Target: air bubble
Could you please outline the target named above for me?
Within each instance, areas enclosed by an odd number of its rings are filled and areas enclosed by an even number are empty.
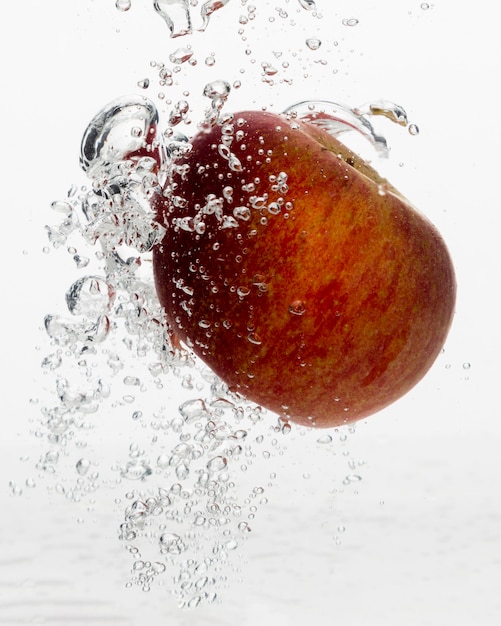
[[[178,409],[181,415],[186,423],[190,423],[196,420],[204,417],[207,418],[209,414],[205,402],[201,399],[192,399],[194,400],[189,400],[180,405]]]
[[[53,353],[43,358],[41,365],[43,369],[47,369],[53,371],[61,366],[62,362],[62,356],[58,353]]]
[[[321,40],[317,38],[309,38],[307,39],[306,40],[306,44],[309,49],[314,51],[318,50],[321,46]]]
[[[161,535],[159,539],[160,546],[162,551],[171,554],[180,554],[186,549],[182,541],[180,536],[174,533],[170,533],[166,532]]]
[[[332,443],[333,439],[332,436],[327,434],[322,436],[317,439],[317,443],[324,445]]]
[[[314,0],[298,0],[300,6],[304,9],[308,11],[312,11],[316,9],[316,4]]]
[[[80,476],[85,476],[88,472],[90,468],[91,464],[89,460],[84,458],[82,458],[76,463],[76,467],[75,465],[77,471]]]
[[[359,482],[363,479],[362,478],[361,476],[357,474],[348,474],[343,481],[343,484],[347,484]]]
[[[97,276],[86,276],[74,282],[66,294],[66,301],[69,311],[74,315],[86,315],[91,317],[106,313],[110,308],[114,298],[114,292],[112,287],[104,278]]]
[[[116,0],[115,7],[120,11],[125,12],[131,9],[131,0]]]
[[[70,204],[66,202],[59,201],[55,201],[51,203],[51,209],[57,212],[67,216],[71,215],[71,214],[73,210]]]
[[[230,539],[224,543],[224,546],[226,550],[232,550],[230,551],[237,549],[238,546],[238,542],[235,540],[234,539]]]
[[[306,310],[306,306],[303,300],[294,300],[289,306],[289,312],[293,315],[301,316],[305,314]]]
[[[225,469],[227,465],[227,459],[222,456],[216,456],[208,461],[206,466],[209,472],[219,472]]]
[[[357,25],[359,22],[360,21],[356,18],[345,18],[347,19],[343,19],[342,22],[343,25],[352,27]]]
[[[231,85],[226,81],[222,80],[218,80],[209,83],[205,86],[203,91],[203,95],[213,100],[221,99],[226,100],[231,90]]]
[[[158,120],[158,114],[155,105],[145,97],[132,96],[125,98],[120,98],[113,101],[101,110],[93,119],[86,129],[82,140],[80,162],[82,169],[92,177],[92,172],[103,164],[116,162],[144,147],[146,138],[154,140],[150,130],[156,127]],[[143,130],[141,138],[134,137],[130,130],[135,127],[139,127]]]
[[[194,53],[190,47],[183,47],[178,49],[169,55],[169,60],[173,63],[177,64],[181,64],[186,62],[191,59]]]
[[[120,474],[123,478],[136,481],[143,480],[152,474],[152,470],[148,463],[144,460],[140,459],[136,459],[126,463],[121,469]]]
[[[253,332],[252,332],[248,334],[247,338],[249,342],[255,345],[261,345],[262,341],[260,337],[257,333]]]

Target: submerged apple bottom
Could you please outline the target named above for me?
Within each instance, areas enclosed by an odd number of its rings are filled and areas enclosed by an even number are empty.
[[[403,395],[424,376],[440,351],[451,323],[455,298],[454,272],[446,247],[435,228],[394,191],[381,194],[381,178],[329,134],[310,125],[293,123],[270,113],[246,112],[234,116],[231,150],[240,158],[241,168],[237,171],[228,166],[228,152],[220,148],[229,129],[217,127],[194,138],[191,153],[173,172],[158,218],[168,229],[165,238],[153,253],[156,288],[172,331],[226,382],[230,389],[294,422],[319,427],[333,427],[374,414]]]

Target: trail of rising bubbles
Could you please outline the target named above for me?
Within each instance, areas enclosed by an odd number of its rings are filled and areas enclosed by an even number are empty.
[[[154,103],[143,97],[131,96],[114,100],[94,117],[84,134],[81,147],[81,164],[93,187],[53,205],[63,221],[47,230],[54,249],[66,246],[70,237],[76,237],[91,250],[97,244],[99,268],[74,281],[65,295],[69,318],[47,314],[45,326],[56,352],[43,360],[48,371],[65,368],[65,376],[57,378],[57,405],[43,409],[47,440],[53,447],[39,460],[40,471],[55,473],[75,433],[89,428],[91,416],[114,397],[106,373],[113,379],[120,375],[127,390],[118,404],[126,407],[135,403],[135,390],[151,390],[144,376],[129,372],[130,355],[143,360],[153,385],[159,393],[170,381],[183,391],[183,401],[175,408],[153,410],[150,426],[154,436],[147,446],[131,443],[126,457],[113,467],[120,484],[127,486],[119,537],[133,559],[131,583],[147,591],[164,571],[171,575],[169,589],[184,607],[214,601],[232,554],[250,530],[263,490],[274,483],[268,468],[252,461],[258,455],[264,459],[276,459],[286,448],[277,434],[287,435],[291,425],[266,423],[262,409],[231,393],[223,382],[172,341],[149,274],[142,276],[140,272],[154,245],[164,237],[164,227],[155,222],[154,203],[163,197],[163,183],[178,157],[190,149],[189,139],[175,130],[189,108],[183,100],[174,104],[163,134],[158,131],[159,117]],[[328,102],[304,102],[287,109],[286,115],[326,126],[334,134],[356,129],[378,149],[386,149],[386,142],[375,134],[365,115]],[[211,102],[199,129],[220,125],[222,130],[221,148],[230,168],[238,172],[241,165],[223,141],[231,114],[223,112],[230,90],[229,83],[220,80],[207,84],[202,92]],[[77,478],[75,487],[60,487],[66,497],[77,500],[98,488],[98,476],[92,460],[79,452],[72,468]],[[86,367],[85,385],[75,385],[67,374],[69,358],[78,368]],[[85,365],[86,358],[104,361],[106,369]],[[146,412],[133,407],[132,419],[140,422]],[[90,267],[78,254],[78,269]],[[294,303],[294,314],[301,315],[301,303]],[[121,352],[112,342],[118,338]],[[287,183],[278,177],[277,186]]]
[[[262,409],[230,393],[225,385],[186,351],[173,346],[149,274],[141,275],[141,269],[155,243],[163,238],[163,227],[156,223],[152,203],[162,195],[159,177],[189,146],[187,138],[169,131],[157,138],[158,113],[150,100],[133,96],[115,100],[94,117],[83,136],[80,161],[93,186],[79,194],[73,189],[64,202],[53,203],[63,221],[47,229],[52,247],[74,249],[69,240],[77,238],[79,247],[98,248],[93,256],[99,267],[74,281],[67,291],[65,300],[69,316],[48,314],[44,323],[55,353],[44,359],[43,368],[49,371],[65,371],[56,380],[56,404],[42,408],[44,434],[51,447],[39,460],[38,470],[56,478],[65,470],[62,463],[71,465],[55,490],[64,497],[77,502],[95,493],[102,481],[90,445],[84,458],[79,448],[71,464],[71,447],[82,448],[74,439],[93,428],[92,417],[107,406],[106,421],[113,419],[108,407],[117,394],[112,390],[118,376],[127,389],[115,406],[134,409],[136,390],[148,391],[148,407],[166,383],[178,386],[184,400],[176,407],[163,408],[164,399],[151,413],[150,440],[144,447],[133,441],[126,456],[111,467],[118,485],[126,487],[124,510],[118,536],[133,559],[130,582],[146,591],[165,573],[170,576],[168,588],[182,606],[191,607],[215,600],[220,586],[232,569],[231,556],[246,537],[266,486],[271,484],[268,466],[252,463],[257,454],[272,460],[285,449],[277,436],[283,425],[267,425]],[[230,87],[220,80],[204,89],[211,105],[204,124],[217,124]],[[131,410],[133,420],[140,422],[148,411]],[[76,266],[89,271],[92,262]],[[176,112],[183,116],[184,106],[177,106]],[[147,376],[140,367],[140,359],[146,365]],[[168,118],[175,126],[177,115]]]

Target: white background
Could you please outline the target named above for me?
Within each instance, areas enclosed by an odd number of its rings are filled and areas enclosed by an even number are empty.
[[[302,624],[306,619],[322,626],[339,622],[349,626],[479,624],[492,626],[501,620],[501,560],[500,415],[498,395],[500,369],[499,146],[498,78],[501,70],[497,11],[485,0],[473,3],[437,0],[426,9],[416,0],[317,1],[322,20],[301,9],[297,0],[255,1],[256,17],[239,35],[238,16],[247,15],[249,4],[234,0],[215,14],[206,32],[173,40],[149,0],[133,0],[130,12],[118,12],[112,0],[25,0],[3,6],[0,39],[2,66],[1,138],[2,206],[2,421],[0,443],[1,548],[0,553],[0,624],[172,624]],[[130,562],[116,538],[115,495],[103,489],[90,513],[48,494],[33,465],[42,451],[33,433],[37,418],[37,398],[50,383],[39,366],[47,346],[41,327],[44,314],[58,308],[76,272],[68,254],[44,254],[44,224],[55,222],[49,203],[64,196],[71,185],[86,182],[78,167],[79,144],[88,120],[109,100],[127,93],[139,93],[138,80],[151,78],[148,94],[159,104],[157,75],[149,62],[167,61],[171,51],[190,43],[199,65],[181,70],[174,100],[186,89],[196,110],[203,85],[212,79],[242,80],[242,88],[233,92],[229,104],[234,109],[266,106],[278,111],[300,99],[327,99],[354,105],[383,98],[401,104],[421,133],[416,137],[382,119],[378,123],[393,149],[383,172],[438,226],[449,245],[457,271],[458,297],[455,321],[444,351],[427,377],[404,399],[358,426],[348,445],[350,457],[364,461],[358,488],[336,492],[345,452],[319,453],[315,436],[294,439],[277,469],[280,478],[254,524],[254,532],[242,549],[238,574],[230,570],[220,603],[184,614],[161,586],[147,593],[124,587]],[[262,61],[280,67],[274,87],[261,82]],[[323,42],[318,52],[307,50],[305,38],[318,36]],[[208,68],[203,60],[214,51],[216,64]],[[12,495],[11,481],[23,489],[22,495]],[[345,18],[358,18],[357,26],[344,26]],[[35,489],[24,486],[29,477],[37,482]],[[276,7],[286,10],[289,17],[280,17]]]

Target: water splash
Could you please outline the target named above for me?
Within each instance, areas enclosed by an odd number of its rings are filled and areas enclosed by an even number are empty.
[[[377,134],[372,125],[365,115],[359,113],[354,109],[329,101],[302,101],[285,109],[284,114],[288,115],[291,119],[296,119],[314,124],[336,137],[343,133],[351,130],[355,130],[368,140],[380,153],[385,154],[389,153],[387,143],[384,137]]]
[[[97,114],[87,128],[82,139],[80,163],[84,171],[92,177],[94,167],[123,160],[127,154],[148,150],[158,119],[158,114],[156,108],[151,101],[146,98],[134,95],[117,99],[110,103]]]
[[[368,140],[382,156],[388,156],[389,150],[385,137],[376,132],[368,117],[382,116],[401,126],[408,127],[411,134],[417,134],[415,130],[416,126],[409,124],[406,112],[401,106],[388,101],[377,101],[352,108],[336,103],[328,101],[302,101],[286,109],[284,113],[292,119],[297,119],[316,125],[336,137],[346,132],[355,130]]]
[[[358,114],[364,116],[370,115],[377,116],[382,116],[399,125],[407,127],[409,123],[406,112],[400,105],[384,100],[379,100],[374,102],[368,103],[357,107],[353,110]]]

